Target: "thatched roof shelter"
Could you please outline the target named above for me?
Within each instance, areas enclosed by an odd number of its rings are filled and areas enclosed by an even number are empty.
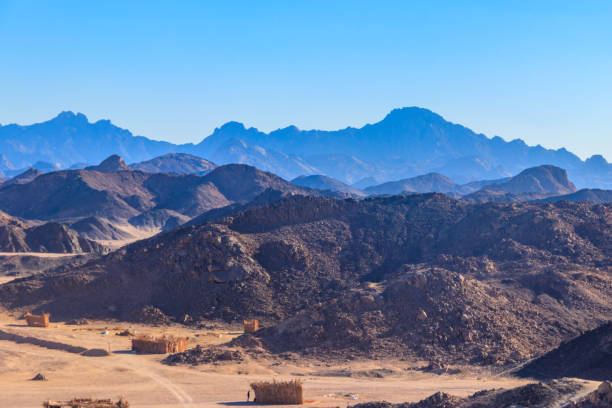
[[[124,398],[120,398],[117,402],[114,402],[110,399],[102,399],[80,398],[73,398],[72,400],[66,401],[53,401],[49,400],[43,403],[43,408],[129,408],[129,404]]]

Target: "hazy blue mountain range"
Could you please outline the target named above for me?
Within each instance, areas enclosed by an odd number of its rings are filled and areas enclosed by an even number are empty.
[[[44,162],[55,168],[67,168],[78,163],[98,163],[111,154],[119,154],[128,163],[142,162],[169,153],[188,153],[221,165],[232,163],[249,164],[289,179],[304,175],[327,175],[350,185],[370,176],[380,182],[396,180],[437,172],[459,183],[508,177],[530,167],[547,164],[567,169],[570,177],[578,187],[612,188],[612,165],[599,155],[593,156],[585,161],[565,149],[552,150],[537,146],[529,146],[519,139],[508,142],[499,137],[488,138],[460,125],[449,122],[429,110],[414,107],[394,110],[379,122],[359,128],[347,128],[335,131],[301,130],[293,126],[266,133],[235,122],[226,123],[197,144],[176,145],[132,135],[129,131],[115,126],[106,119],[91,124],[84,115],[65,111],[50,121],[28,126],[12,125],[0,126],[0,170],[5,175],[14,175],[38,162]]]
[[[347,193],[357,197],[365,197],[367,194],[360,190],[350,186],[342,182],[330,177],[322,175],[311,175],[309,176],[300,176],[290,181],[294,184],[305,187],[321,190],[326,190],[337,191]]]
[[[204,175],[218,167],[213,163],[205,159],[192,155],[181,153],[170,153],[165,155],[142,162],[133,164],[129,167],[133,169],[149,173],[167,173]]]

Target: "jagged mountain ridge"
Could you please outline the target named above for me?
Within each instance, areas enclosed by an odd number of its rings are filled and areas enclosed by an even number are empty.
[[[0,150],[4,155],[4,162],[15,168],[29,167],[33,162],[41,160],[67,167],[77,162],[96,163],[113,154],[120,154],[128,163],[146,160],[168,153],[188,153],[208,159],[218,164],[239,163],[250,164],[288,179],[303,175],[322,174],[350,184],[366,177],[374,176],[380,180],[395,180],[433,172],[441,172],[461,183],[482,179],[502,178],[536,165],[549,164],[567,169],[572,179],[581,187],[612,188],[612,166],[602,157],[597,155],[583,161],[565,149],[549,150],[540,146],[530,147],[520,140],[507,142],[499,137],[490,138],[444,120],[441,116],[422,108],[404,108],[394,110],[379,122],[359,128],[348,128],[336,131],[300,130],[292,126],[267,133],[232,122],[223,125],[198,144],[175,145],[134,136],[128,131],[117,127],[105,120],[90,124],[84,115],[65,112],[50,121],[28,126],[10,125],[0,127]]]
[[[146,173],[126,168],[124,162],[117,156],[111,156],[99,166],[90,167],[86,170],[67,170],[43,174],[24,184],[13,184],[0,189],[0,208],[10,214],[29,219],[52,220],[73,220],[97,216],[112,220],[126,220],[152,210],[172,210],[189,217],[198,215],[208,210],[239,202],[248,202],[267,189],[307,194],[316,193],[315,191],[296,186],[271,173],[266,173],[247,165],[228,165],[217,168],[204,176],[160,173]]]

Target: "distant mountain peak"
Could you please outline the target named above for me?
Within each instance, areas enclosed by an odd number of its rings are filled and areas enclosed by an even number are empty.
[[[602,155],[596,154],[598,155],[593,155],[585,160],[585,165],[588,167],[594,169],[605,169],[607,168],[609,164],[606,160]]]
[[[129,170],[131,169],[119,155],[111,155],[103,161],[97,166],[86,167],[86,170],[89,170],[103,172],[113,172]]]
[[[88,119],[87,116],[82,113],[75,113],[71,111],[62,111],[53,119],[51,120],[56,121],[78,121],[82,122],[83,121],[87,123],[88,123]]]
[[[386,115],[383,121],[390,121],[412,119],[416,117],[423,118],[432,119],[432,118],[437,120],[444,119],[440,115],[428,109],[420,107],[413,106],[409,107],[398,108],[394,109]]]
[[[43,172],[35,168],[30,168],[25,171],[6,181],[2,185],[3,187],[14,184],[23,184],[28,183],[33,180],[37,177],[43,174]]]
[[[531,193],[555,195],[568,194],[578,191],[575,186],[569,179],[566,170],[552,165],[541,165],[524,170],[504,183],[494,185],[486,188],[487,190],[498,191],[503,191],[515,194]]]
[[[246,130],[246,127],[242,123],[235,121],[231,121],[222,125],[220,128],[216,129],[216,131],[229,132],[242,131]]]
[[[214,163],[194,155],[182,153],[170,153],[139,163],[133,163],[130,167],[133,169],[150,173],[165,173],[188,174],[197,174],[202,175],[207,173],[217,167]]]

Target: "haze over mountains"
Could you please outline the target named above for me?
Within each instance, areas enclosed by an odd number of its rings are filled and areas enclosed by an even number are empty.
[[[0,184],[0,229],[0,249],[11,252],[90,252],[86,259],[0,283],[0,307],[13,310],[51,311],[56,318],[92,317],[137,320],[142,310],[157,310],[163,318],[185,322],[185,316],[234,322],[259,317],[268,326],[254,337],[236,338],[236,344],[256,344],[262,352],[348,357],[367,356],[419,358],[432,362],[506,366],[526,361],[566,339],[603,324],[611,314],[611,190],[577,188],[569,170],[550,164],[540,164],[511,173],[508,166],[501,177],[471,179],[467,158],[448,162],[461,164],[468,172],[456,179],[435,171],[377,184],[375,179],[440,164],[454,154],[455,138],[472,145],[472,151],[495,155],[482,146],[495,145],[496,155],[514,144],[487,138],[443,121],[427,111],[410,109],[395,112],[378,124],[331,134],[285,129],[284,146],[274,131],[269,136],[234,123],[219,128],[211,138],[190,147],[210,154],[175,152],[148,158],[147,139],[139,138],[135,150],[143,161],[132,162],[114,153],[92,164],[89,148],[80,153],[78,169],[42,171],[30,169]],[[314,153],[318,147],[348,145],[350,133],[355,144],[368,147],[377,164],[334,152],[330,156],[286,153],[302,142],[304,152]],[[571,153],[524,147],[526,153],[515,161],[562,160],[571,167]],[[319,172],[323,166],[346,177],[367,166],[370,175],[359,174],[361,189]],[[246,164],[223,164],[224,158],[274,167],[284,174],[302,173],[290,182],[280,176]],[[64,114],[62,121],[76,120],[85,130],[92,127],[113,128],[108,122],[90,124],[80,116]],[[424,131],[414,114],[427,116],[430,130]],[[388,156],[395,147],[412,159]],[[382,135],[399,135],[376,147],[373,139],[386,140]],[[420,152],[421,160],[409,152],[408,143]],[[591,163],[577,162],[573,175]],[[122,140],[133,149],[135,140],[127,136]],[[260,147],[264,143],[280,150]]]
[[[564,169],[549,165],[545,165],[527,169],[512,177],[493,180],[482,180],[459,184],[437,172],[373,186],[360,190],[327,176],[319,175],[301,176],[289,182],[275,175],[244,164],[219,165],[186,153],[171,153],[147,161],[128,165],[119,155],[111,155],[99,164],[76,170],[64,170],[45,173],[35,169],[30,169],[0,184],[0,210],[24,219],[60,222],[78,233],[82,238],[99,241],[107,245],[117,246],[186,224],[199,225],[251,208],[269,204],[294,194],[360,199],[368,196],[381,195],[414,194],[438,192],[473,203],[500,202],[532,202],[540,200],[557,201],[562,200],[604,203],[612,201],[611,190],[591,189],[577,190]]]
[[[39,162],[36,168],[66,168],[79,163],[97,164],[112,154],[118,154],[129,163],[142,162],[170,153],[187,153],[220,165],[232,163],[250,164],[262,170],[272,172],[288,180],[304,175],[326,175],[350,185],[370,176],[381,182],[397,180],[437,172],[461,184],[476,180],[498,179],[514,175],[527,168],[547,164],[567,169],[570,178],[579,187],[612,188],[612,166],[601,156],[593,156],[585,161],[564,149],[550,150],[540,146],[530,147],[520,140],[508,142],[499,137],[489,138],[464,127],[444,120],[441,116],[422,108],[395,109],[379,122],[359,128],[348,128],[336,131],[300,130],[292,126],[267,133],[233,122],[226,123],[197,144],[176,145],[135,136],[106,120],[90,123],[84,115],[65,111],[50,121],[28,126],[8,125],[0,127],[0,169],[5,175],[13,175]]]

